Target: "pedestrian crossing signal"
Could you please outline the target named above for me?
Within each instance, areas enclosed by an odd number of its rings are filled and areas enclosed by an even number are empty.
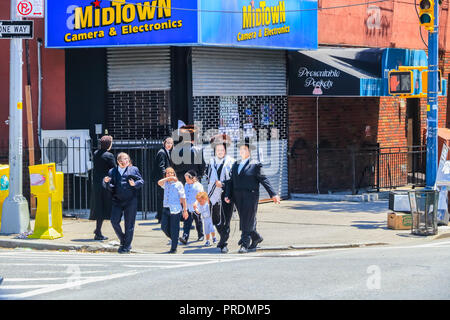
[[[421,73],[422,79],[422,91],[423,93],[427,93],[428,91],[428,72],[430,71],[426,70],[428,71],[424,71]],[[438,70],[438,93],[442,93],[442,77],[441,70]]]
[[[413,94],[413,85],[412,87],[413,79],[413,71],[390,71],[388,76],[389,86],[389,94],[394,95],[398,95]]]

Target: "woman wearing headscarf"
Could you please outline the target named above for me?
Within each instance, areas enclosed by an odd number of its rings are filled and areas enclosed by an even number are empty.
[[[114,155],[108,151],[112,148],[112,136],[106,135],[100,139],[100,148],[94,152],[93,161],[93,187],[92,202],[90,216],[90,220],[96,220],[96,228],[94,232],[95,235],[94,240],[107,240],[108,238],[102,235],[101,229],[104,219],[109,220],[110,219],[112,204],[112,198],[111,193],[104,189],[102,185],[103,179],[108,173],[108,171],[116,166]]]

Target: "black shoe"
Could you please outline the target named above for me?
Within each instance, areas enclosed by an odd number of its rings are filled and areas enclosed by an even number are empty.
[[[183,237],[179,237],[179,241],[183,244],[186,245],[187,243],[187,239]]]
[[[238,252],[239,253],[247,253],[248,251],[246,247],[242,246],[241,246]]]
[[[122,248],[122,251],[119,247],[119,249],[118,253],[123,254],[130,254],[131,252],[131,247],[127,248]]]
[[[204,236],[199,236],[201,237],[198,237],[197,241],[203,241],[204,240]]]
[[[174,254],[178,251],[176,249],[172,249],[167,253],[172,254]]]
[[[257,245],[263,241],[263,238],[262,237],[258,239],[253,241],[249,247],[250,248],[247,248],[251,250],[256,249]]]
[[[99,240],[101,241],[106,240],[109,238],[102,235],[95,235],[94,240]]]

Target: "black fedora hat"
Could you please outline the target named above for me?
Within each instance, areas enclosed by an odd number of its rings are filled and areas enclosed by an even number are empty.
[[[214,136],[210,139],[210,143],[214,149],[217,145],[225,145],[223,146],[228,147],[230,146],[232,142],[230,137],[226,134],[222,133],[224,134],[218,134]]]
[[[197,135],[199,130],[197,126],[193,125],[183,125],[179,129],[178,128],[180,136],[179,137],[180,140],[182,135],[187,134],[189,134],[191,139],[191,140],[195,140],[196,135]]]
[[[250,151],[255,150],[256,150],[256,145],[254,145],[252,140],[248,137],[245,137],[245,138],[241,140],[237,143],[237,147],[240,148],[242,146],[247,146],[247,147]]]

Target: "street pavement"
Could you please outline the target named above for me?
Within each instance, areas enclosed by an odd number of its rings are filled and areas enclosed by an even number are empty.
[[[388,200],[381,200],[366,202],[332,201],[315,200],[284,200],[278,205],[271,203],[259,204],[257,229],[264,239],[255,252],[283,252],[287,250],[302,250],[359,247],[370,246],[422,244],[438,239],[450,237],[450,227],[446,226],[439,227],[438,234],[433,236],[419,236],[411,234],[410,230],[393,230],[387,228]],[[93,232],[95,228],[95,221],[79,218],[63,218],[63,238],[51,240],[35,239],[17,239],[19,235],[0,235],[0,247],[7,248],[27,248],[49,250],[100,252],[117,252],[118,246],[118,241],[109,221],[105,221],[102,230],[109,239],[105,241],[95,241]],[[140,219],[136,221],[135,233],[132,245],[132,253],[167,253],[170,248],[168,244],[168,239],[161,230],[153,215],[148,215],[146,220]],[[197,241],[197,230],[191,230],[190,240],[186,246],[179,244],[177,254],[206,254],[219,253],[219,249],[214,246],[205,248],[204,241]],[[238,243],[240,237],[239,222],[236,212],[232,220],[229,247],[230,253],[237,253],[239,248]],[[34,220],[31,220],[31,228],[34,229]]]

